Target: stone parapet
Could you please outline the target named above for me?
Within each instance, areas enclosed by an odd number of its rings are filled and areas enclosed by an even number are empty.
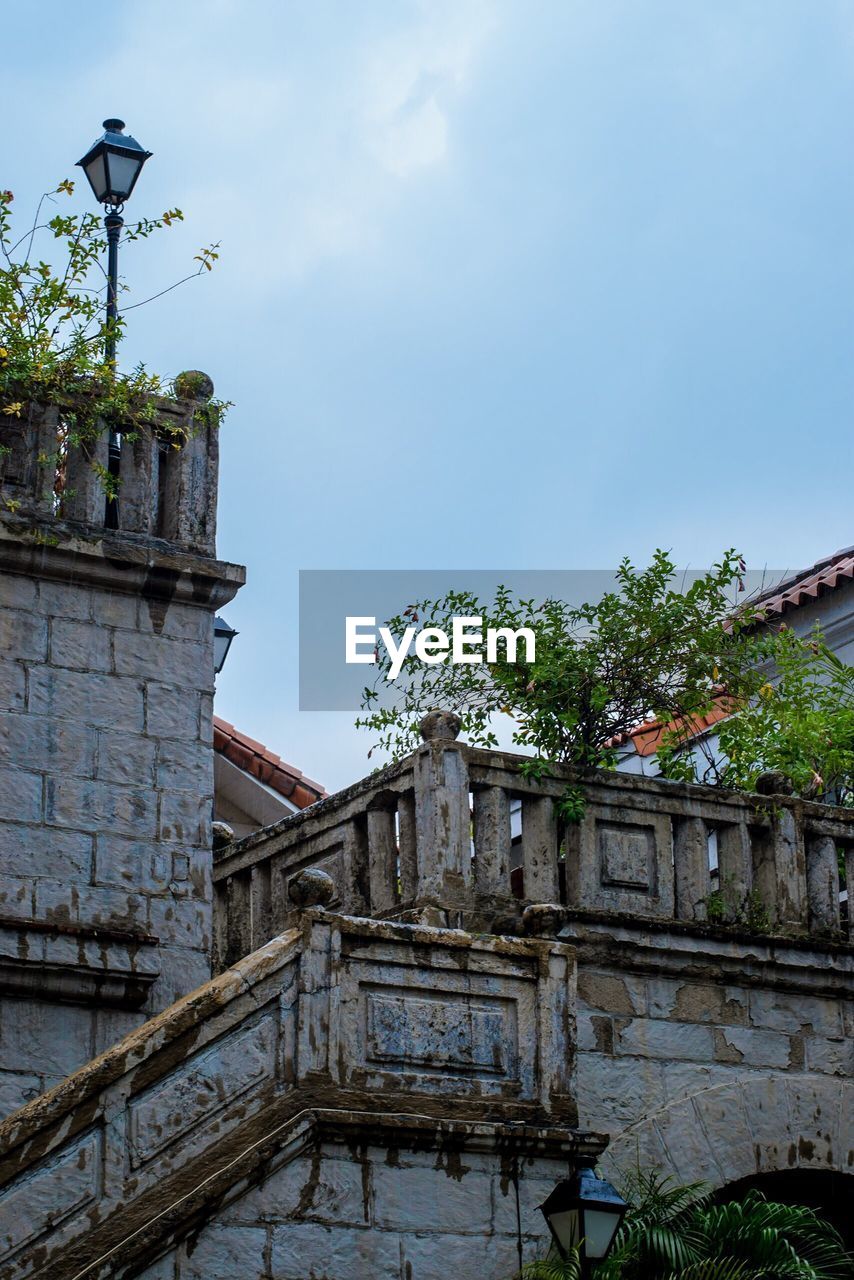
[[[842,849],[854,869],[854,814],[849,810],[781,796],[756,796],[605,771],[581,775],[556,767],[534,781],[523,774],[524,757],[477,750],[443,737],[428,741],[410,757],[332,797],[218,852],[214,865],[216,954],[223,965],[263,943],[280,925],[290,877],[309,864],[332,872],[341,909],[389,917],[430,919],[507,932],[520,927],[519,916],[526,903],[557,904],[573,910],[697,927],[748,928],[754,933],[842,940],[844,936],[836,849]],[[569,782],[583,787],[587,808],[579,824],[560,823],[555,806]]]
[[[217,416],[209,407],[213,383],[204,375],[181,375],[184,390],[198,386],[198,398],[151,398],[151,419],[135,422],[131,431],[118,427],[121,449],[115,510],[119,531],[163,539],[186,550],[213,556],[215,549],[219,444]],[[19,416],[0,417],[0,507],[38,520],[60,515],[63,520],[90,528],[105,528],[107,503],[103,478],[109,462],[107,424],[95,439],[78,445],[64,443],[66,417],[75,408],[27,403]]]
[[[354,1151],[362,1142],[384,1151],[362,1175],[375,1186],[374,1224],[400,1244],[400,1233],[422,1231],[407,1204],[409,1183],[422,1185],[438,1161],[404,1157],[406,1149],[437,1152],[456,1180],[486,1152],[488,1177],[476,1181],[485,1200],[478,1213],[493,1220],[495,1183],[502,1182],[499,1235],[516,1237],[507,1182],[526,1162],[545,1161],[556,1180],[572,1161],[592,1162],[603,1148],[601,1138],[565,1127],[574,1123],[574,954],[565,943],[477,937],[457,931],[346,918],[311,908],[292,916],[286,933],[153,1019],[0,1126],[0,1280],[116,1276],[174,1247],[205,1218],[237,1226],[257,1212],[240,1198],[307,1147],[328,1137]],[[457,1235],[470,1233],[470,1197],[463,1196],[457,1209]],[[299,1239],[284,1235],[284,1225],[308,1214],[281,1211],[279,1242],[284,1249]],[[483,1242],[469,1239],[473,1262]],[[443,1218],[427,1229],[451,1230]],[[207,1278],[230,1275],[211,1266]],[[386,1189],[391,1165],[399,1171]]]

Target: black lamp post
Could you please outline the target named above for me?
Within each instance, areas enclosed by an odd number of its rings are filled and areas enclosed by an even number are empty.
[[[573,1249],[578,1249],[585,1277],[591,1275],[591,1265],[602,1261],[608,1255],[628,1206],[609,1182],[597,1176],[592,1168],[581,1168],[571,1178],[561,1182],[540,1207],[560,1256],[566,1260]]]
[[[105,225],[108,243],[107,296],[107,329],[105,345],[105,359],[108,364],[115,364],[116,342],[118,259],[118,245],[123,222],[121,215],[125,203],[130,196],[145,162],[152,153],[145,151],[134,138],[123,133],[124,121],[112,118],[102,122],[105,132],[77,164],[83,168],[97,201],[106,207]],[[119,435],[111,423],[109,443],[109,472],[118,476],[120,448]],[[107,503],[107,525],[113,528],[117,525],[116,501],[112,500]]]

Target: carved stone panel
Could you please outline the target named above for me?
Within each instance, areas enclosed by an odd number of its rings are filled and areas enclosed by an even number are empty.
[[[487,953],[482,956],[458,948],[395,948],[392,964],[387,945],[378,939],[376,948],[360,945],[358,955],[350,954],[342,965],[337,992],[339,1045],[346,1044],[345,1083],[367,1088],[496,1097],[534,1102],[538,1086],[538,968],[533,956],[526,962]]]
[[[80,1212],[95,1199],[99,1191],[101,1133],[94,1131],[64,1150],[60,1155],[41,1168],[34,1177],[21,1177],[0,1195],[0,1258],[4,1259],[44,1233],[57,1227],[71,1215]]]
[[[567,883],[570,905],[591,909],[614,910],[656,917],[670,917],[674,909],[673,840],[669,816],[621,806],[607,806],[590,804],[578,830],[568,836]]]
[[[139,1168],[179,1139],[183,1145],[189,1132],[204,1122],[214,1118],[240,1096],[274,1074],[276,1024],[274,1015],[269,1014],[244,1030],[225,1037],[146,1093],[130,1106],[130,1158],[132,1167]]]
[[[518,1034],[516,1001],[482,996],[472,1001],[463,993],[440,995],[428,990],[396,994],[364,987],[362,991],[364,1005],[366,1060],[389,1069],[405,1071],[414,1067],[449,1074],[468,1074],[517,1078]]]
[[[656,845],[654,828],[648,825],[603,822],[597,824],[597,834],[601,882],[602,886],[655,895],[657,884]]]

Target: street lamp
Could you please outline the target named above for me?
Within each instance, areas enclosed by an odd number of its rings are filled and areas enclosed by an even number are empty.
[[[105,354],[108,362],[115,360],[115,333],[114,322],[117,317],[117,264],[118,244],[123,221],[121,213],[134,188],[144,163],[150,156],[132,136],[123,134],[124,122],[111,117],[103,122],[104,133],[77,164],[83,168],[97,201],[109,207],[105,219],[108,241],[107,341]]]
[[[125,203],[130,196],[145,162],[152,153],[145,151],[132,136],[123,134],[124,122],[111,117],[103,122],[104,133],[77,164],[83,168],[96,199],[108,209],[104,221],[107,234],[108,252],[105,361],[111,365],[115,364],[116,340],[118,261],[118,245],[123,222],[121,215]],[[109,442],[109,470],[112,475],[119,475],[120,440],[115,426],[111,423]],[[110,500],[107,505],[107,523],[109,527],[118,527],[116,501]]]
[[[581,1168],[571,1178],[561,1182],[540,1207],[561,1257],[566,1260],[573,1249],[578,1249],[585,1275],[590,1275],[589,1264],[601,1262],[609,1252],[628,1206],[612,1185],[589,1168]]]
[[[239,633],[231,627],[221,616],[217,615],[215,619],[214,636],[214,666],[215,674],[219,674],[224,666],[233,638]]]

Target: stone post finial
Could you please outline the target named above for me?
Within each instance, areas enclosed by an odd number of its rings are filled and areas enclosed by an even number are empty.
[[[566,911],[560,904],[552,903],[531,903],[524,910],[522,914],[522,931],[529,936],[555,936],[563,925],[566,915]]]
[[[757,794],[766,795],[780,795],[787,796],[793,794],[794,788],[791,779],[784,773],[778,770],[771,770],[760,773],[755,784],[755,790]]]
[[[189,370],[178,374],[174,380],[174,387],[175,393],[179,398],[207,403],[213,397],[214,385],[210,376],[203,372],[196,370]]]
[[[433,710],[426,714],[422,719],[419,726],[422,739],[426,742],[435,741],[453,741],[458,737],[461,727],[461,719],[455,713],[441,710]]]
[[[297,908],[325,908],[334,896],[334,882],[328,874],[318,868],[305,868],[290,879],[288,886],[288,896]]]
[[[234,841],[234,832],[232,827],[227,823],[223,821],[214,821],[212,825],[212,840],[214,852],[220,850],[226,847]]]

